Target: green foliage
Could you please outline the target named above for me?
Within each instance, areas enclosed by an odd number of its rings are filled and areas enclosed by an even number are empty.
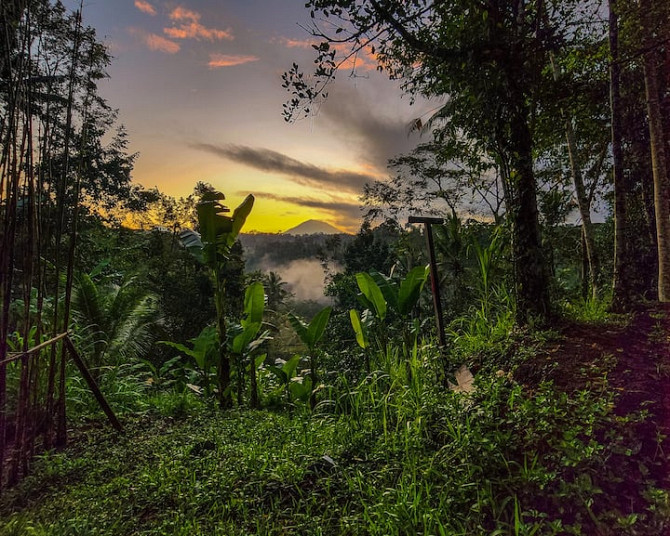
[[[239,326],[231,326],[230,350],[237,360],[238,404],[242,404],[242,396],[245,360],[249,363],[251,398],[250,402],[252,407],[258,407],[257,369],[266,357],[262,355],[255,360],[254,355],[263,344],[272,338],[267,330],[259,334],[263,320],[265,305],[265,293],[262,283],[256,282],[248,286],[245,293],[244,316],[240,321]]]
[[[326,327],[332,311],[332,307],[326,307],[317,313],[309,323],[306,323],[294,315],[289,313],[289,319],[296,333],[311,352],[315,350],[317,345],[323,336]]]
[[[408,384],[399,354],[388,358],[398,364],[388,372],[376,372],[353,384],[340,376],[334,398],[322,402],[313,414],[301,412],[233,411],[223,414],[203,405],[187,393],[151,397],[150,407],[137,417],[126,417],[126,435],[91,428],[81,431],[74,449],[41,455],[33,475],[0,499],[0,531],[4,534],[218,534],[453,534],[595,534],[616,526],[617,535],[661,535],[670,523],[668,492],[655,487],[648,477],[656,466],[629,454],[640,447],[631,427],[645,415],[616,416],[605,368],[598,372],[598,388],[563,392],[546,382],[529,389],[507,375],[477,374],[475,391],[469,395],[446,392],[436,386],[429,365],[433,348],[423,348],[411,363],[413,381]],[[297,356],[277,369],[290,386],[292,400],[309,399],[311,382],[290,382],[301,359]],[[621,500],[616,491],[622,487],[635,496]]]
[[[250,346],[256,337],[260,330],[263,319],[265,297],[263,285],[259,282],[256,282],[247,287],[245,294],[244,317],[240,321],[241,332],[234,335],[231,344],[231,351],[236,354],[242,354],[251,349]]]
[[[190,348],[184,344],[167,341],[160,341],[160,343],[175,349],[192,359],[192,363],[188,363],[172,360],[168,361],[165,365],[170,364],[173,369],[179,366],[184,374],[184,381],[193,384],[198,384],[203,387],[205,395],[209,395],[213,392],[213,388],[212,384],[215,379],[215,371],[219,357],[218,350],[219,346],[217,330],[215,326],[206,326],[197,337],[189,340]],[[190,369],[197,371],[197,376],[193,376],[189,374]]]
[[[318,366],[317,346],[324,334],[332,311],[332,307],[326,307],[317,313],[308,324],[303,321],[294,315],[289,313],[289,320],[296,333],[309,350],[310,372],[310,378],[304,378],[301,384],[290,384],[289,387],[293,395],[299,399],[303,399],[308,391],[310,394],[310,404],[313,410],[316,404],[316,391],[318,384],[317,370]]]
[[[366,369],[370,373],[370,357],[367,351],[371,340],[375,340],[380,359],[380,364],[384,362],[388,349],[388,343],[392,332],[393,324],[386,315],[390,310],[396,319],[402,338],[401,345],[406,357],[415,349],[419,333],[419,322],[408,319],[410,314],[416,306],[429,273],[429,266],[412,268],[402,281],[376,272],[356,274],[356,281],[361,292],[358,299],[365,308],[362,314],[352,308],[349,313],[350,320],[358,345],[365,351]],[[377,319],[372,318],[373,312]]]
[[[368,308],[374,311],[379,320],[383,322],[386,316],[387,308],[387,302],[379,287],[370,274],[366,273],[359,273],[355,275],[358,286],[366,300],[365,304],[370,306]]]
[[[612,315],[610,312],[610,300],[606,299],[595,299],[590,297],[585,300],[581,300],[574,302],[567,301],[562,304],[562,307],[566,316],[576,321],[597,324],[602,324],[612,319]]]
[[[226,307],[226,270],[229,260],[229,253],[253,206],[254,198],[251,194],[234,210],[232,218],[225,215],[230,210],[219,202],[225,198],[223,193],[210,189],[205,189],[201,194],[201,199],[196,207],[201,236],[190,230],[183,231],[180,235],[183,244],[197,259],[205,264],[212,271],[215,287],[215,301],[217,313],[217,328],[219,344],[217,367],[218,371],[217,378],[219,402],[222,407],[229,407],[232,403],[230,391],[230,364],[227,348],[227,330],[225,317]]]
[[[153,343],[155,330],[161,319],[156,296],[139,287],[134,277],[122,277],[120,283],[115,281],[120,276],[107,276],[96,282],[95,269],[93,274],[80,274],[77,278],[72,303],[78,347],[82,349],[91,367],[98,367],[132,362],[146,355]]]
[[[353,309],[350,312],[350,318],[352,327],[353,327],[358,345],[364,350],[369,348],[370,344],[368,334],[371,324],[371,314],[369,310],[364,311],[362,317],[357,310]]]

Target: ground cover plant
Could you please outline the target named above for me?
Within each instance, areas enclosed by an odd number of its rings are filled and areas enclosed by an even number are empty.
[[[574,355],[568,330],[563,340],[556,334],[507,368],[476,375],[475,388],[470,394],[442,390],[426,360],[414,360],[413,382],[407,385],[403,366],[371,373],[353,385],[343,382],[311,412],[305,403],[293,412],[243,409],[223,412],[192,393],[159,396],[138,416],[127,415],[124,436],[105,429],[96,421],[80,430],[68,450],[41,455],[33,474],[2,498],[2,534],[543,534],[661,534],[669,522],[670,504],[661,483],[667,467],[663,452],[664,438],[657,407],[631,405],[622,413],[616,384],[624,378],[625,360],[636,361],[628,345],[617,357],[602,358],[609,348],[600,348],[589,354]],[[653,329],[634,336],[643,323],[630,326],[606,324],[618,337],[614,344],[636,337],[650,348],[658,348]],[[641,315],[652,328],[658,320],[667,328],[667,315]],[[659,386],[668,384],[668,374],[658,376]],[[603,332],[599,343],[613,340]]]

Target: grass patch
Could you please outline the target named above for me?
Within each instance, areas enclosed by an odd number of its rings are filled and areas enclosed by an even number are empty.
[[[265,534],[379,534],[660,534],[668,520],[668,496],[653,480],[659,459],[640,459],[634,426],[645,414],[622,417],[613,414],[613,397],[605,379],[613,363],[599,371],[599,382],[567,394],[548,382],[527,388],[505,375],[479,373],[475,393],[466,395],[444,392],[415,369],[410,386],[381,371],[355,384],[342,384],[314,413],[298,408],[292,413],[240,410],[225,412],[177,397],[173,403],[166,398],[155,401],[153,410],[127,422],[127,432],[122,436],[98,426],[79,432],[66,452],[46,454],[37,460],[31,476],[1,498],[0,533],[45,535],[134,534]]]

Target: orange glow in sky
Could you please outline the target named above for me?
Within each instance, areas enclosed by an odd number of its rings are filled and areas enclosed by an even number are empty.
[[[175,198],[189,195],[198,181],[208,182],[225,194],[231,208],[251,192],[257,198],[245,230],[277,233],[310,219],[321,220],[351,233],[360,227],[360,199],[365,182],[387,178],[387,159],[412,149],[419,139],[407,137],[407,126],[424,111],[418,106],[411,107],[396,84],[374,70],[375,58],[368,50],[345,64],[326,101],[312,106],[312,116],[290,125],[282,119],[282,106],[291,96],[281,85],[281,75],[295,62],[304,67],[307,76],[313,68],[314,51],[303,27],[311,20],[302,0],[268,2],[261,0],[231,0],[223,3],[204,0],[125,0],[117,2],[84,2],[83,22],[94,27],[115,58],[108,70],[110,78],[99,85],[102,94],[113,108],[119,108],[119,121],[127,128],[130,152],[138,154],[132,179],[147,188],[156,187]],[[79,9],[79,0],[65,0],[66,8]],[[348,52],[339,44],[338,55]]]

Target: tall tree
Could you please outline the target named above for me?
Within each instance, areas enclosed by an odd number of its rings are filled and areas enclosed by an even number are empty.
[[[612,145],[614,196],[614,212],[615,232],[614,255],[613,302],[614,310],[626,310],[631,305],[630,284],[626,261],[629,257],[627,250],[629,242],[627,238],[627,215],[626,206],[629,195],[626,179],[624,175],[622,128],[621,115],[621,70],[619,50],[619,21],[618,8],[616,0],[609,0],[609,30],[610,66],[609,70],[610,80],[611,141]]]
[[[97,82],[104,77],[109,58],[104,46],[97,41],[94,30],[82,23],[81,12],[70,13],[61,2],[45,0],[3,2],[0,11],[2,36],[0,46],[0,208],[2,245],[0,255],[0,361],[4,361],[9,333],[13,329],[9,321],[10,304],[19,298],[24,300],[24,316],[19,323],[25,331],[21,335],[24,346],[40,341],[45,332],[67,331],[69,302],[75,266],[78,222],[87,212],[82,203],[96,201],[107,194],[116,200],[125,196],[129,188],[132,157],[126,155],[122,132],[110,146],[100,142],[114,123],[114,114],[97,92]],[[47,365],[39,361],[39,355],[22,359],[19,401],[16,414],[16,434],[13,475],[17,475],[19,462],[27,469],[27,453],[31,451],[36,427],[26,426],[28,416],[38,414],[39,397],[46,389],[46,417],[52,423],[53,409],[59,407],[60,442],[65,438],[64,405],[64,366],[55,351]],[[5,417],[5,369],[0,365],[0,471],[5,467],[3,445],[8,427],[2,421]],[[52,429],[48,424],[44,444],[52,445]],[[47,301],[53,305],[53,314],[45,315]]]
[[[391,77],[402,80],[404,91],[429,97],[448,97],[441,112],[448,121],[446,134],[455,136],[461,133],[478,145],[494,160],[503,177],[506,214],[512,229],[517,312],[517,320],[522,324],[534,317],[545,320],[550,313],[547,266],[541,246],[534,170],[532,120],[538,109],[539,92],[547,83],[546,70],[549,52],[560,50],[569,44],[586,1],[530,1],[488,0],[476,3],[464,0],[452,0],[447,2],[372,0],[353,2],[342,0],[311,0],[307,4],[317,22],[312,28],[313,34],[323,40],[317,47],[316,87],[309,84],[295,64],[284,77],[284,85],[293,90],[293,97],[284,110],[289,119],[307,103],[322,96],[325,84],[333,78],[338,66],[334,44],[351,43],[351,54],[370,51]]]
[[[670,67],[667,63],[667,58],[670,54],[670,4],[664,0],[640,0],[639,4],[642,33],[643,58],[646,100],[649,129],[654,187],[654,199],[658,256],[658,299],[663,302],[670,302],[670,146],[670,120],[666,115],[670,110],[670,80]]]

